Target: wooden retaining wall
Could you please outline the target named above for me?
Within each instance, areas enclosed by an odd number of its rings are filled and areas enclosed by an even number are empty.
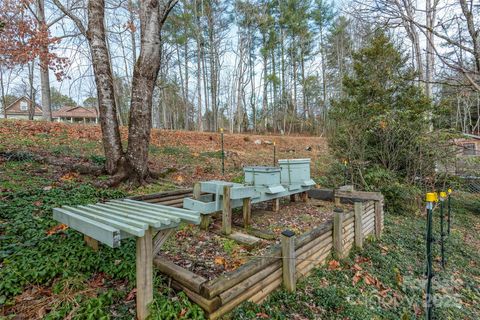
[[[170,277],[174,288],[184,291],[190,299],[202,307],[211,319],[216,319],[230,311],[246,300],[256,303],[263,301],[271,292],[283,285],[283,265],[286,260],[282,256],[282,249],[280,245],[275,245],[263,256],[254,258],[234,271],[224,274],[210,281],[170,262],[158,257],[154,259],[154,265],[163,273]],[[324,263],[332,251],[340,257],[345,256],[355,245],[361,248],[364,240],[367,236],[372,235],[379,237],[383,228],[383,210],[382,199],[375,197],[375,200],[359,199],[355,205],[356,211],[344,213],[336,212],[337,218],[333,218],[310,231],[295,238],[295,279],[307,276],[313,268]],[[335,221],[341,221],[341,225],[335,226]],[[337,248],[334,241],[339,241]]]
[[[184,198],[193,196],[193,189],[182,189],[178,190],[164,192],[130,197],[130,199],[135,200],[144,201],[149,203],[153,203],[165,205],[179,208],[183,208],[183,202]]]

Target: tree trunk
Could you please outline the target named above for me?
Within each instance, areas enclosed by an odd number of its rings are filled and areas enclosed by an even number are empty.
[[[3,76],[3,71],[4,70],[0,69],[0,81],[1,99],[3,114],[3,116],[6,120],[7,116],[7,114],[6,107],[7,109],[5,91]]]
[[[160,69],[161,57],[161,29],[166,18],[172,7],[170,1],[158,1],[152,0],[140,3],[141,41],[141,47],[139,56],[134,68],[132,83],[132,92],[129,125],[128,147],[126,153],[126,161],[127,165],[123,174],[127,175],[129,180],[140,183],[143,183],[149,174],[148,165],[148,148],[150,139],[151,125],[152,99],[155,83]]]
[[[39,56],[40,65],[41,91],[42,109],[43,119],[47,121],[52,121],[51,104],[50,84],[49,77],[49,56],[49,51],[48,44],[41,47],[41,53]],[[37,17],[39,21],[40,28],[45,32],[47,32],[47,28],[45,18],[45,11],[44,0],[37,0]]]
[[[118,123],[115,99],[112,67],[106,41],[106,37],[104,24],[105,12],[105,4],[104,0],[89,1],[88,6],[88,31],[87,35],[90,47],[95,80],[97,87],[97,93],[99,106],[100,120],[102,131],[102,139],[106,161],[105,169],[109,174],[113,174],[117,172],[119,161],[123,155],[120,133]]]
[[[34,70],[35,60],[34,60],[28,64],[28,72],[29,78],[28,76],[29,84],[29,94],[28,113],[28,117],[29,121],[34,119],[35,109],[36,109],[34,83]]]

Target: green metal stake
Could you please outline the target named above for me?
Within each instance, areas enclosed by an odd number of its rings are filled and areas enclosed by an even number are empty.
[[[450,235],[451,216],[451,194],[452,190],[450,189],[448,189],[448,205],[447,222],[447,234]]]
[[[277,143],[273,142],[273,166],[277,165],[276,164],[276,144]]]
[[[440,222],[441,242],[441,264],[443,269],[445,269],[445,238],[446,234],[444,228],[444,203],[446,196],[447,196],[445,192],[440,192]]]
[[[222,168],[222,175],[226,174],[225,173],[225,169],[224,158],[225,158],[224,153],[224,129],[222,128],[220,128],[221,136],[221,150]]]
[[[426,207],[427,211],[427,230],[426,243],[427,265],[427,274],[426,297],[426,319],[431,320],[433,315],[433,306],[432,283],[433,274],[432,265],[432,244],[434,240],[432,234],[432,229],[433,203],[436,199],[436,195],[433,193],[427,193],[426,198],[427,203]]]
[[[347,162],[348,164],[347,160],[344,160],[344,185],[347,185]]]

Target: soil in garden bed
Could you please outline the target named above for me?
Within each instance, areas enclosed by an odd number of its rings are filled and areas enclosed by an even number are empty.
[[[286,200],[281,202],[280,211],[276,212],[271,211],[271,203],[265,202],[252,206],[252,222],[251,227],[253,231],[242,229],[243,221],[241,209],[233,212],[233,232],[257,235],[254,230],[260,230],[274,237],[271,239],[262,239],[253,247],[242,245],[231,239],[221,234],[221,214],[213,218],[213,222],[208,231],[201,230],[198,226],[186,225],[179,229],[163,246],[160,255],[180,266],[190,271],[209,279],[213,279],[226,272],[234,270],[251,259],[263,255],[272,245],[279,243],[281,231],[289,229],[300,235],[320,225],[331,218],[334,206],[333,202],[310,199],[307,204],[300,201],[290,202]],[[350,205],[342,205],[345,212],[352,210]]]

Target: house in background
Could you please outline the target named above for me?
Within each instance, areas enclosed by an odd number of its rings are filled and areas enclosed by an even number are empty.
[[[98,123],[98,111],[94,108],[89,108],[78,106],[65,106],[56,111],[53,112],[52,115],[53,120],[59,122],[84,123]]]
[[[19,98],[9,105],[6,108],[5,112],[6,118],[17,119],[26,119],[26,120],[30,119],[29,115],[29,107],[31,100],[25,96]],[[42,120],[42,110],[41,106],[35,103],[34,113],[32,118],[35,120]]]

